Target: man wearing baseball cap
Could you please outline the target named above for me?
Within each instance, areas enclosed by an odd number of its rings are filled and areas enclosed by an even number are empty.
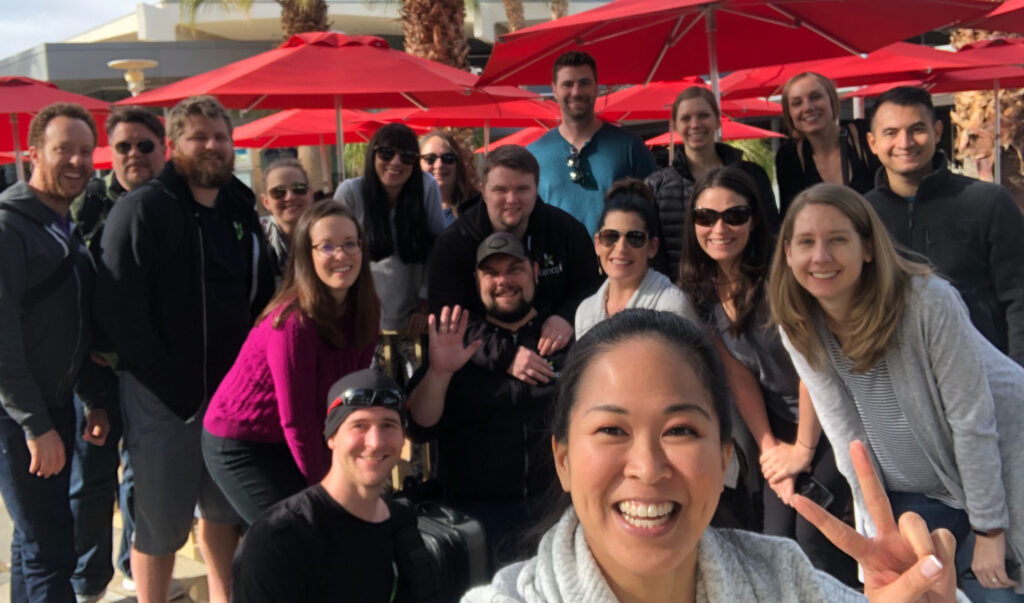
[[[533,304],[539,268],[528,256],[520,238],[510,233],[492,233],[477,247],[475,276],[479,304],[485,309],[485,323],[468,328],[469,313],[459,306],[444,308],[430,319],[430,356],[411,382],[410,407],[410,436],[419,441],[438,440],[438,476],[446,502],[484,523],[491,570],[519,557],[520,544],[512,538],[538,519],[537,500],[555,478],[545,440],[545,418],[569,344],[545,357],[545,373],[527,373],[522,380],[500,369],[488,369],[468,360],[473,354],[492,345],[517,345],[537,353],[546,316]]]
[[[349,601],[372,602],[436,600],[433,564],[416,527],[416,518],[411,509],[382,500],[381,491],[397,462],[404,442],[406,416],[406,397],[395,382],[376,369],[367,369],[348,374],[333,385],[328,395],[324,435],[331,453],[331,468],[322,482],[271,507],[253,524],[234,560],[233,601],[240,603],[294,601]]]

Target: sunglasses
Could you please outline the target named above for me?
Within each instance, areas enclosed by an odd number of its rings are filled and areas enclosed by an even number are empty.
[[[374,146],[374,152],[378,158],[385,162],[390,162],[398,153],[401,163],[405,165],[414,165],[420,156],[417,152],[406,150],[399,150],[391,146]]]
[[[723,220],[726,225],[737,226],[747,223],[752,218],[752,208],[749,206],[734,206],[722,212],[706,208],[698,208],[694,209],[694,223],[700,226],[707,227],[713,226],[719,219]]]
[[[572,147],[566,163],[569,168],[569,176],[572,182],[578,184],[583,182],[585,175],[582,166],[582,160],[578,150],[574,147]]]
[[[379,406],[399,411],[403,410],[403,406],[405,398],[401,391],[390,389],[375,389],[353,388],[345,391],[333,401],[327,411],[329,413],[335,408],[342,405],[352,407],[364,408],[368,407]]]
[[[433,165],[439,158],[444,165],[453,165],[456,161],[457,155],[453,152],[447,152],[442,154],[430,153],[420,155],[420,159],[429,165]]]
[[[346,255],[353,256],[361,253],[362,249],[359,241],[348,241],[339,245],[331,243],[321,243],[312,247],[324,257],[337,257],[340,252],[344,252]]]
[[[597,237],[598,241],[603,247],[610,248],[615,246],[620,238],[624,236],[627,244],[634,249],[642,248],[648,242],[648,233],[641,231],[630,231],[625,233],[611,229],[606,229],[598,232]]]
[[[156,144],[150,140],[140,140],[134,145],[141,154],[149,154],[155,150]],[[112,146],[116,152],[122,155],[127,155],[131,150],[133,146],[132,143],[125,141],[121,141]]]
[[[268,193],[271,198],[278,201],[283,200],[286,196],[289,189],[298,196],[305,195],[309,190],[309,184],[302,182],[295,182],[290,185],[280,185],[269,189]]]

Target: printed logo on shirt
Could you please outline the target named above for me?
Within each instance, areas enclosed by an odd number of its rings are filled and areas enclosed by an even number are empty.
[[[236,221],[233,223],[235,230],[237,240],[240,241],[244,238],[244,230],[242,224]]]

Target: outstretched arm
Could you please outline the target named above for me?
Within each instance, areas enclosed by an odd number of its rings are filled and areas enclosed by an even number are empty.
[[[483,342],[478,339],[467,346],[463,345],[469,314],[457,304],[454,308],[444,307],[438,315],[430,315],[428,321],[429,351],[429,365],[424,376],[411,393],[409,397],[409,408],[413,421],[418,425],[425,428],[433,427],[440,419],[443,413],[445,396],[452,377],[456,371],[463,367]]]

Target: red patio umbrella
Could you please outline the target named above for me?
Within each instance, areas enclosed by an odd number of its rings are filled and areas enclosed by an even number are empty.
[[[655,82],[645,85],[637,85],[597,98],[596,109],[599,117],[612,121],[671,119],[671,107],[680,91],[694,85],[707,86],[698,78],[688,78],[679,82]],[[723,114],[734,117],[749,117],[779,115],[782,110],[781,105],[757,98],[746,99],[722,99],[721,108]]]
[[[540,138],[549,131],[549,128],[536,126],[524,128],[517,132],[507,136],[487,145],[478,148],[475,152],[486,154],[489,150],[508,145],[515,145],[526,146]]]
[[[68,92],[61,90],[51,83],[24,77],[0,77],[0,116],[7,115],[11,128],[0,128],[0,151],[13,151],[18,179],[24,180],[24,172],[21,153],[22,148],[28,137],[28,125],[34,114],[44,107],[57,102],[77,103],[91,112],[103,114],[109,110],[109,104],[93,98]],[[98,133],[102,132],[102,121],[99,121]],[[102,143],[106,143],[104,134]]]
[[[1024,0],[1005,0],[996,8],[981,18],[964,24],[965,27],[994,31],[1024,33]]]
[[[822,1],[788,0],[615,0],[597,8],[500,36],[481,78],[481,84],[541,84],[550,82],[552,60],[567,50],[581,49],[596,57],[600,83],[613,84],[679,80],[685,76],[710,72],[713,89],[717,92],[718,72],[798,60],[868,52],[910,36],[981,15],[991,9],[991,3],[975,0],[846,0]]]
[[[721,83],[722,96],[730,97],[769,96],[781,93],[782,88],[792,76],[809,71],[816,72],[830,78],[840,87],[863,85],[895,80],[923,79],[942,70],[988,67],[996,63],[954,52],[944,51],[916,44],[898,42],[872,52],[865,56],[846,56],[827,59],[783,64],[736,71],[722,78]]]
[[[523,97],[531,94],[512,87],[486,91],[475,88],[478,78],[472,74],[390,48],[384,39],[373,36],[352,36],[331,32],[295,34],[277,48],[171,84],[151,90],[121,102],[125,104],[170,106],[189,96],[200,94],[214,94],[226,107],[243,109],[266,108],[312,108],[357,109],[413,106],[423,109],[435,106],[478,103],[500,96]],[[339,172],[343,169],[341,161],[343,136],[337,136]],[[336,129],[342,133],[340,112],[336,117]]]
[[[755,127],[723,117],[722,122],[722,139],[727,141],[732,140],[767,138],[780,138],[785,137],[781,134],[773,131]],[[655,146],[666,145],[676,143],[679,139],[675,138],[675,133],[670,131],[663,134],[648,139],[644,142],[648,146]]]
[[[235,128],[233,134],[234,146],[245,148],[270,148],[330,144],[335,144],[337,139],[334,109],[288,109],[253,121]],[[344,128],[344,141],[348,143],[367,142],[384,121],[374,120],[374,113],[346,108],[342,113]]]

